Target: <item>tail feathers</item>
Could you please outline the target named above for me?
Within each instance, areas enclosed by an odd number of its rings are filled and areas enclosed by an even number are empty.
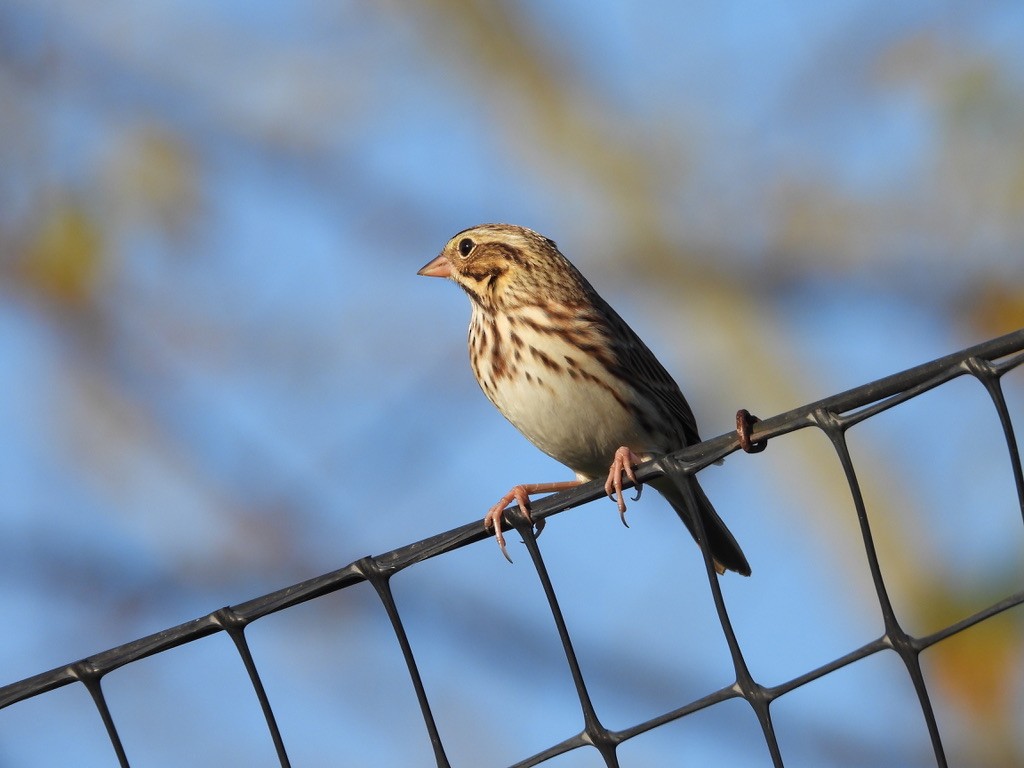
[[[708,542],[708,548],[717,570],[720,574],[727,570],[731,570],[745,576],[750,576],[751,569],[736,539],[719,516],[698,483],[694,482],[693,486],[698,506],[698,510]],[[698,531],[687,507],[686,498],[670,478],[665,477],[651,483],[671,504],[695,540],[700,543]]]

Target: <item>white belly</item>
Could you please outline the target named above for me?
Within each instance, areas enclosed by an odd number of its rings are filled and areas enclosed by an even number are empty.
[[[482,383],[488,377],[496,384],[491,387],[483,386],[484,391],[505,417],[539,449],[572,469],[582,480],[606,475],[617,448],[625,444],[641,455],[652,448],[621,401],[630,402],[631,393],[625,384],[603,372],[598,361],[583,356],[579,350],[560,338],[546,335],[531,340],[538,344],[543,343],[543,352],[557,367],[539,362],[530,355],[528,343],[521,352],[522,359],[517,363],[505,358],[507,369],[499,379],[494,376],[493,363],[485,354],[477,364],[477,374]],[[566,356],[572,359],[577,376],[570,376]]]

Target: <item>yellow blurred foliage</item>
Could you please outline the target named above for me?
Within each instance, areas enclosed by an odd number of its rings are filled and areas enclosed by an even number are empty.
[[[22,278],[32,289],[59,303],[78,307],[89,303],[93,297],[104,258],[103,238],[97,224],[75,200],[64,199],[55,202],[43,211],[29,237],[19,269]]]
[[[1011,622],[993,619],[984,622],[938,643],[929,652],[936,677],[942,687],[969,713],[984,720],[990,720],[1008,712],[1014,679],[1014,670],[1020,667],[1022,650],[1022,635]]]
[[[987,337],[994,337],[1024,327],[1024,279],[1016,283],[990,281],[974,287],[959,298],[962,309],[960,316],[967,320],[981,334]],[[1020,257],[1024,260],[1024,254]]]
[[[933,690],[933,697],[953,703],[970,725],[970,750],[979,759],[986,754],[985,765],[1019,765],[1020,754],[1015,735],[1019,725],[1015,702],[1019,702],[1022,665],[1024,661],[1024,636],[1019,608],[986,620],[931,647],[923,655],[928,673],[939,685],[941,692]]]

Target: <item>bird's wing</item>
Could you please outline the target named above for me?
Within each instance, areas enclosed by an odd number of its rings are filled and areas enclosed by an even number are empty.
[[[648,412],[648,417],[656,420],[654,427],[667,435],[671,444],[664,447],[666,451],[700,442],[695,416],[674,380],[657,358],[640,338],[612,308],[602,301],[613,326],[607,329],[607,339],[614,349],[615,361],[612,372],[636,392],[639,408]]]

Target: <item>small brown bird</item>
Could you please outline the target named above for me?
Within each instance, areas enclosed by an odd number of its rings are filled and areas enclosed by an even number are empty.
[[[538,448],[576,472],[576,481],[516,485],[492,507],[483,520],[508,558],[500,525],[504,508],[515,500],[529,519],[529,495],[567,489],[598,477],[606,477],[605,489],[624,517],[623,474],[641,491],[633,470],[636,464],[700,441],[694,417],[678,386],[650,350],[548,238],[524,227],[503,224],[485,224],[460,232],[449,241],[438,257],[419,270],[419,275],[452,278],[471,299],[472,315],[469,330],[469,351],[472,368],[482,390],[503,415]],[[752,570],[735,539],[698,485],[694,484],[711,555],[720,574],[727,569],[748,576]],[[696,540],[697,534],[685,508],[684,496],[667,476],[651,483],[670,503]]]

